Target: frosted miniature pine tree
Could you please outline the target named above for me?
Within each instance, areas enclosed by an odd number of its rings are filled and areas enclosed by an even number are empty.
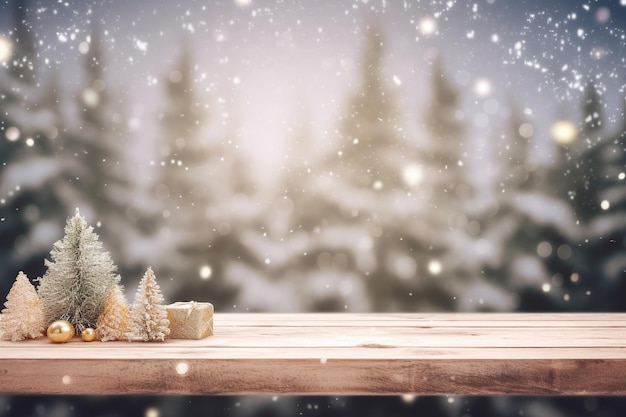
[[[145,341],[163,341],[170,332],[166,308],[163,304],[164,299],[162,295],[154,273],[151,268],[148,268],[139,285],[131,311],[131,328],[132,338],[139,339]]]
[[[122,291],[121,287],[116,285],[110,292],[105,302],[104,309],[97,322],[96,334],[98,339],[102,341],[123,340],[128,339],[128,334],[130,323],[130,314],[126,299]]]
[[[0,332],[2,339],[15,341],[42,336],[45,329],[45,324],[43,312],[41,306],[40,299],[34,287],[23,272],[20,272],[7,296],[0,323]]]
[[[108,252],[104,250],[98,236],[80,215],[77,208],[76,215],[67,221],[64,238],[54,243],[51,253],[51,260],[46,260],[45,264],[48,269],[39,284],[38,289],[46,322],[49,323],[56,320],[66,320],[73,324],[78,332],[90,327],[95,329],[97,321],[103,310],[107,296],[120,280],[119,276]]]

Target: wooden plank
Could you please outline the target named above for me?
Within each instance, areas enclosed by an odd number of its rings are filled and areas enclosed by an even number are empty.
[[[196,341],[169,341],[186,347],[205,346],[208,342],[212,347],[237,347],[258,348],[262,347],[281,348],[307,348],[322,349],[332,347],[357,347],[361,346],[400,347],[482,348],[521,347],[530,348],[565,347],[570,348],[623,347],[626,339],[624,328],[578,328],[515,328],[453,327],[416,329],[412,328],[370,327],[366,328],[344,327],[292,327],[258,328],[247,326],[223,328],[209,343],[206,338]],[[20,349],[7,352],[5,357],[20,358],[26,350],[37,345],[37,341],[20,343]],[[81,342],[52,348],[58,349],[75,346],[78,355],[86,350]],[[41,343],[49,349],[48,340],[42,339]],[[129,348],[128,344],[124,344],[124,348]],[[113,346],[107,342],[106,347]]]
[[[85,343],[75,339],[68,344],[54,345],[43,338],[24,342],[0,342],[0,393],[102,394],[139,393],[204,394],[404,394],[513,394],[626,395],[626,314],[380,314],[216,314],[214,336],[200,340],[168,340],[163,343],[94,342]]]
[[[295,314],[269,314],[263,313],[239,314],[232,313],[219,316],[227,325],[265,327],[292,325],[304,327],[319,327],[322,322],[327,327],[367,325],[372,324],[378,327],[431,327],[434,321],[438,327],[453,327],[470,324],[475,327],[585,327],[603,327],[626,326],[626,314],[588,313],[577,313],[573,314],[561,313],[537,313],[523,314],[507,313],[503,314],[489,313],[469,313],[389,314],[367,314],[329,313],[315,314],[311,313]]]
[[[390,347],[382,345],[371,345],[347,347],[299,347],[280,349],[273,347],[228,347],[194,346],[181,340],[167,342],[156,347],[149,345],[129,349],[127,342],[92,343],[97,346],[88,348],[80,347],[84,342],[75,340],[65,346],[74,345],[78,346],[71,349],[53,347],[52,352],[46,341],[40,341],[40,346],[30,348],[18,354],[6,354],[0,362],[30,358],[45,358],[45,362],[70,358],[74,360],[109,360],[176,359],[182,360],[193,359],[260,359],[292,359],[296,360],[311,359],[321,362],[334,359],[442,359],[446,360],[455,359],[530,359],[534,360],[545,359],[621,360],[626,358],[625,348],[565,348],[561,347],[543,348],[531,348],[509,347],[502,348],[434,347]],[[31,344],[36,342],[20,342]],[[44,359],[34,359],[39,362]]]
[[[192,394],[399,394],[407,393],[432,394],[502,395],[511,394],[555,395],[559,394],[576,395],[626,394],[623,377],[626,373],[626,361],[534,360],[506,360],[506,362],[490,360],[379,360],[341,359],[328,361],[324,364],[314,360],[269,359],[265,360],[196,359],[184,361],[187,371],[182,375],[177,372],[181,362],[167,359],[122,360],[107,361],[106,367],[94,365],[91,361],[65,359],[55,361],[42,368],[36,361],[16,360],[2,367],[2,379],[11,378],[10,386],[3,386],[5,392],[67,394],[126,394],[147,393]]]
[[[458,322],[477,321],[486,321],[492,323],[503,321],[531,323],[551,321],[564,322],[573,321],[577,322],[588,321],[606,322],[615,321],[626,322],[626,313],[297,313],[293,314],[285,313],[221,313],[218,317],[231,325],[240,322],[254,322],[255,324],[267,322],[282,321],[312,322],[321,321],[328,323],[334,321],[344,321],[352,323],[361,321],[374,322],[385,322],[394,321],[398,323],[404,323],[408,321],[435,321],[439,323],[450,321]]]

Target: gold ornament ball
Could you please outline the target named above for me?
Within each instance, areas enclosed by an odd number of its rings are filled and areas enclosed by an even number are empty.
[[[74,326],[70,322],[63,320],[59,320],[50,324],[47,330],[47,338],[54,343],[63,343],[67,342],[72,339],[75,334]]]
[[[95,340],[96,338],[96,331],[92,328],[85,328],[81,333],[82,340],[86,342],[90,342]]]

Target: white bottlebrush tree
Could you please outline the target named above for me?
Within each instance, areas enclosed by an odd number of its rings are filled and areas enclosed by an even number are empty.
[[[80,215],[77,209],[76,215],[67,221],[64,238],[54,243],[51,253],[51,260],[46,260],[45,264],[48,269],[44,276],[40,280],[38,291],[47,323],[57,320],[66,320],[73,324],[79,332],[89,327],[95,328],[97,321],[103,310],[106,299],[110,292],[120,282],[120,277],[116,273],[116,268],[108,252],[104,250],[98,236]]]
[[[148,268],[139,284],[131,312],[131,338],[146,341],[162,341],[170,334],[169,322],[165,305],[163,305],[164,299],[154,273],[151,268]]]
[[[28,338],[34,338],[42,336],[45,329],[45,325],[44,318],[39,297],[34,287],[23,272],[20,272],[17,277],[8,295],[2,314],[0,322],[0,334],[2,339],[16,341]]]

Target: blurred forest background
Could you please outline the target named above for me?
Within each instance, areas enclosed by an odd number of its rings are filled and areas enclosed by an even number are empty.
[[[506,104],[489,97],[489,82],[474,84],[484,115],[495,129],[480,141],[472,137],[475,123],[461,105],[470,88],[446,62],[445,50],[433,54],[424,71],[428,72],[427,98],[407,121],[399,95],[411,94],[387,68],[388,53],[385,22],[369,15],[358,29],[359,44],[353,84],[336,94],[342,110],[323,134],[313,129],[306,102],[295,102],[293,118],[285,127],[288,138],[285,156],[276,162],[280,173],[268,184],[259,180],[241,147],[237,100],[224,101],[227,110],[213,111],[196,91],[197,67],[192,44],[182,35],[179,49],[171,52],[172,67],[160,77],[160,110],[153,115],[154,140],[140,142],[153,157],[149,166],[137,164],[129,150],[141,132],[134,128],[127,96],[114,89],[106,71],[108,56],[102,44],[106,29],[93,22],[89,36],[78,47],[83,65],[70,74],[41,64],[32,13],[25,1],[9,1],[12,24],[0,42],[0,289],[5,295],[20,269],[32,279],[42,275],[53,242],[62,237],[66,218],[79,207],[117,263],[124,285],[134,289],[144,269],[152,265],[168,302],[193,299],[212,302],[219,313],[253,311],[289,312],[308,311],[384,312],[405,311],[626,311],[626,147],[626,115],[607,124],[605,97],[593,78],[581,79],[576,118],[557,110],[549,131],[538,131],[531,111],[511,96]],[[151,398],[157,410],[184,408],[264,415],[298,410],[336,413],[353,412],[371,416],[375,409],[398,414],[421,410],[453,416],[519,415],[537,416],[624,415],[624,404],[617,399],[528,400],[516,398],[479,399],[422,398],[418,399],[227,399]],[[43,411],[60,410],[56,415],[70,415],[98,398],[40,401]],[[27,400],[4,396],[8,413],[33,404]],[[82,88],[68,92],[64,77],[81,80]],[[128,409],[148,410],[136,399],[127,399]],[[613,92],[621,103],[625,92]]]

